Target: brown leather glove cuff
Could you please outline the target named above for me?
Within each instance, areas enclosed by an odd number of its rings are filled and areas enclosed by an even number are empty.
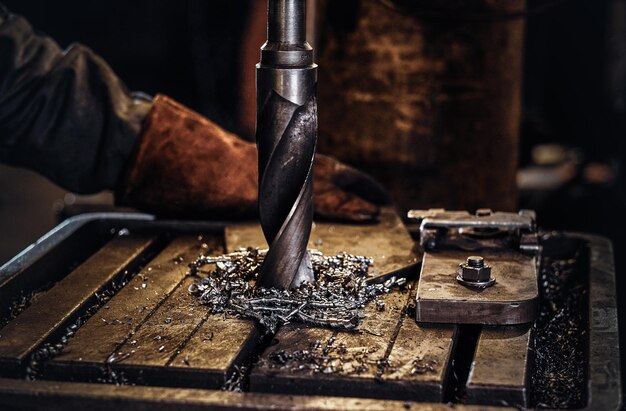
[[[163,95],[157,95],[141,131],[134,155],[129,162],[126,174],[116,193],[117,203],[162,216],[173,216],[177,218],[242,219],[254,217],[257,213],[257,194],[258,168],[257,151],[255,145],[227,132],[211,121]],[[315,165],[314,200],[317,216],[335,220],[358,222],[372,221],[378,215],[379,209],[374,203],[378,203],[384,192],[380,185],[364,174],[325,156],[317,156]]]
[[[256,150],[253,144],[246,142],[227,132],[206,118],[163,95],[157,95],[142,129],[133,159],[129,163],[127,172],[116,193],[117,204],[135,207],[155,214],[194,217],[234,217],[238,218],[253,216],[256,210],[257,181]]]

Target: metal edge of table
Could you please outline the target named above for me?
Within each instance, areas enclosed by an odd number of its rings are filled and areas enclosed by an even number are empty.
[[[231,222],[218,220],[214,221],[184,220],[159,220],[154,215],[142,213],[104,212],[106,213],[88,213],[75,216],[63,221],[23,250],[0,267],[0,286],[11,278],[25,270],[59,244],[70,237],[78,230],[89,223],[98,222],[124,223],[129,225],[150,223],[153,228],[173,229],[183,232],[198,232],[224,229]]]
[[[564,232],[563,236],[584,240],[588,245],[590,251],[589,284],[589,345],[588,368],[588,400],[586,410],[617,410],[622,408],[622,387],[620,361],[617,300],[616,275],[612,242],[608,238],[596,235],[572,232]],[[606,260],[600,260],[602,254],[611,256]]]
[[[232,409],[249,410],[339,410],[367,410],[371,411],[416,410],[440,411],[453,409],[461,411],[480,410],[502,410],[503,408],[488,407],[473,405],[435,403],[343,397],[290,395],[255,393],[242,393],[202,389],[126,386],[49,381],[33,381],[0,379],[0,407],[9,410],[62,410],[74,408],[96,410],[107,410],[113,407],[118,411],[129,410],[148,410],[152,411],[169,410],[228,410]]]
[[[144,222],[149,221],[154,221],[155,217],[147,214],[135,213],[92,213],[76,216],[68,219],[62,222],[38,239],[0,267],[0,285],[5,283],[10,278],[22,272],[47,253],[73,234],[80,228],[94,221],[114,220],[129,221],[136,220]]]

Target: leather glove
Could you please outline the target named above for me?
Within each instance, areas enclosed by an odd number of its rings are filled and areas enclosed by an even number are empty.
[[[224,130],[209,120],[165,96],[159,94],[155,99],[142,129],[135,153],[131,160],[125,177],[117,189],[116,198],[119,205],[126,205],[159,215],[195,218],[250,218],[257,214],[258,167],[256,146]],[[383,187],[370,177],[355,169],[326,156],[316,155],[314,167],[314,204],[316,215],[324,218],[344,221],[365,222],[375,220],[379,213],[379,205],[389,200]]]

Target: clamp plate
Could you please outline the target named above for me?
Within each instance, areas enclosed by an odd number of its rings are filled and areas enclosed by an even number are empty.
[[[416,300],[416,318],[418,322],[441,323],[459,323],[501,325],[526,323],[533,321],[536,315],[539,294],[538,290],[536,257],[511,250],[486,250],[481,254],[491,266],[496,283],[493,287],[480,289],[465,287],[457,282],[457,270],[459,263],[466,260],[468,253],[464,251],[452,250],[430,251],[424,253]]]

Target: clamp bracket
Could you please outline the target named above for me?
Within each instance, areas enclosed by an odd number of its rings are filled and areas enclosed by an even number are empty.
[[[407,217],[413,225],[419,225],[419,240],[424,253],[416,298],[416,318],[418,322],[439,323],[462,323],[500,325],[529,323],[535,319],[539,295],[537,282],[540,247],[538,241],[535,212],[525,209],[518,213],[494,212],[489,209],[480,209],[474,214],[464,211],[447,211],[443,209],[410,210]]]

